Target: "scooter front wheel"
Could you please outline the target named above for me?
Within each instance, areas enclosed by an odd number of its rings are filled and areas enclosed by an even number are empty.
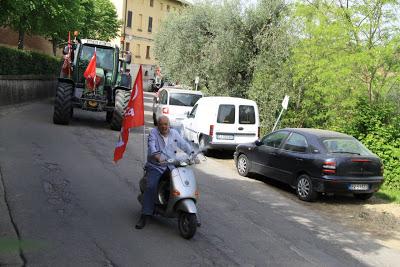
[[[185,238],[186,239],[191,239],[194,235],[196,233],[197,225],[197,221],[196,214],[184,212],[181,212],[179,216],[178,223],[179,229],[181,236]]]

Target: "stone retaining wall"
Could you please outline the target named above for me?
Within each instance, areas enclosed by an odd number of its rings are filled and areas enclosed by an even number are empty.
[[[16,76],[12,75],[0,75],[0,106],[14,104],[37,99],[52,97],[55,95],[57,84],[57,80],[55,77],[32,75],[20,75]]]

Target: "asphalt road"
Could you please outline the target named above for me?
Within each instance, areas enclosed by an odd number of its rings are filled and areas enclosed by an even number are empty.
[[[202,224],[194,238],[188,241],[180,237],[175,220],[156,217],[142,230],[133,229],[141,210],[136,198],[138,191],[138,182],[142,175],[143,157],[143,129],[139,128],[132,132],[125,156],[117,165],[112,162],[113,151],[119,134],[109,129],[105,119],[105,113],[94,113],[76,110],[71,124],[67,126],[53,125],[52,120],[52,101],[47,100],[0,109],[0,212],[0,265],[53,266],[365,266],[398,266],[400,252],[383,246],[363,232],[350,230],[312,209],[312,204],[301,203],[295,198],[288,198],[273,186],[257,180],[240,177],[233,169],[212,158],[194,168],[200,190],[199,208]],[[145,94],[147,127],[151,127],[151,94]]]

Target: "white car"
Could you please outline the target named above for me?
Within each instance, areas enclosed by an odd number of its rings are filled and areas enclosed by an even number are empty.
[[[259,137],[259,115],[257,103],[248,99],[229,97],[204,97],[199,99],[187,117],[182,123],[183,129],[183,134],[185,138],[199,145],[200,149],[205,152],[209,149],[221,149],[234,150],[238,144],[249,143],[256,141]]]
[[[158,92],[154,99],[153,104],[153,117],[154,125],[157,125],[158,118],[162,115],[169,117],[171,127],[178,129],[182,128],[181,127],[181,123],[187,116],[187,115],[192,109],[195,104],[199,99],[203,97],[202,92],[198,91],[188,90],[182,89],[178,87],[162,87]]]

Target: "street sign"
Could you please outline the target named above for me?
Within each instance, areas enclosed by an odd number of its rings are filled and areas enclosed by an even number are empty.
[[[195,79],[195,84],[197,85],[199,82],[199,76],[196,76]]]
[[[289,101],[289,96],[287,95],[285,95],[284,100],[283,98],[282,105],[283,109],[287,110]]]

